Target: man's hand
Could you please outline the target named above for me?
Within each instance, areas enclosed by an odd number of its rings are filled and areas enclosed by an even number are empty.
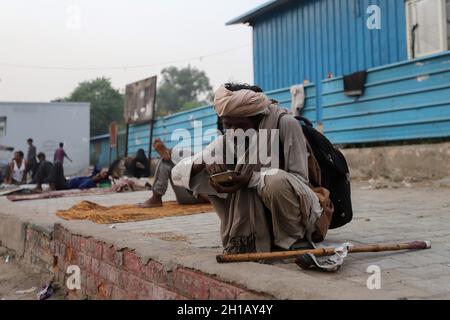
[[[235,193],[241,189],[247,187],[250,180],[252,176],[252,171],[250,170],[248,171],[243,173],[235,177],[230,177],[230,186],[225,186],[215,183],[211,178],[209,179],[210,183],[215,190],[219,193]]]
[[[216,174],[221,173],[226,171],[226,167],[222,164],[218,164],[214,163],[212,164],[206,164],[205,167],[207,171],[210,176]]]

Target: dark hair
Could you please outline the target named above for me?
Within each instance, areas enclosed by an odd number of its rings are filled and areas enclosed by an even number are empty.
[[[250,90],[255,92],[262,93],[263,91],[260,87],[253,85],[254,86],[247,84],[231,83],[227,83],[224,85],[227,90],[233,91],[246,90]]]
[[[59,144],[59,147],[63,147],[64,145],[63,141],[62,143],[61,141]]]
[[[32,138],[28,138],[27,141],[27,142],[31,142],[32,144],[33,140]]]
[[[20,150],[15,152],[15,153],[19,155],[19,156],[23,158],[24,157],[24,153]]]
[[[40,151],[37,155],[37,159],[38,157],[40,160],[41,156],[45,161],[46,156],[45,153],[41,152]]]

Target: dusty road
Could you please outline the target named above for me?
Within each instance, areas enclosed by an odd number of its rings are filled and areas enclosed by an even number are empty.
[[[24,267],[18,264],[14,257],[10,255],[7,251],[0,247],[0,300],[37,300],[37,294],[43,285],[47,283],[52,279],[52,275],[44,273],[37,273],[30,269]],[[65,294],[59,289],[51,299],[63,299]],[[9,259],[7,260],[8,255]]]

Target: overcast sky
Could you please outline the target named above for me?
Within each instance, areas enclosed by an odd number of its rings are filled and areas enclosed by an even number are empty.
[[[123,90],[126,84],[157,74],[167,65],[185,66],[190,64],[206,71],[214,87],[229,80],[248,82],[253,81],[251,27],[243,25],[225,26],[225,22],[267,1],[265,0],[228,0],[224,1],[210,0],[70,0],[0,0],[0,101],[47,101],[69,95],[79,82],[102,76],[110,77],[114,87]],[[132,66],[146,66],[137,68]]]

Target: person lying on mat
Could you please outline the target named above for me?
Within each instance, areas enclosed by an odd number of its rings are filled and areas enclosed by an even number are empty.
[[[208,198],[199,194],[196,194],[185,188],[174,185],[171,176],[171,171],[175,164],[172,160],[171,149],[170,151],[158,137],[152,145],[161,157],[161,158],[158,162],[156,167],[152,189],[152,195],[148,200],[143,203],[140,203],[139,206],[144,208],[159,207],[163,205],[162,198],[165,195],[168,188],[168,184],[170,183],[175,194],[177,202],[180,204],[191,204],[208,202]],[[179,152],[182,153],[183,149]]]
[[[222,118],[226,135],[221,135],[203,150],[195,155],[179,162],[172,170],[172,177],[175,184],[191,190],[208,194],[209,198],[221,221],[221,238],[225,253],[267,252],[276,249],[293,250],[307,242],[315,242],[322,241],[328,228],[333,210],[330,206],[329,192],[324,189],[313,189],[310,184],[311,179],[317,179],[314,172],[308,171],[308,161],[317,161],[311,156],[301,127],[296,119],[274,101],[268,98],[259,87],[242,84],[224,84],[215,92],[214,107],[217,114]],[[219,184],[212,175],[230,170],[236,173],[227,178],[227,183]],[[269,163],[261,161],[261,154],[270,156]]]
[[[45,160],[45,155],[40,153],[41,157],[39,158],[40,162],[38,170],[36,174],[37,186],[35,191],[39,192],[42,191],[42,183],[48,183],[51,191],[73,189],[88,189],[97,187],[100,183],[109,182],[108,170],[100,170],[96,166],[90,176],[75,177],[68,180],[65,179],[63,165],[60,161],[53,164]]]
[[[94,170],[91,176],[77,177],[72,178],[67,181],[67,189],[88,189],[95,188],[99,185],[103,183],[107,183],[111,181],[109,181],[108,171],[103,169],[104,170],[99,170],[95,167]]]

